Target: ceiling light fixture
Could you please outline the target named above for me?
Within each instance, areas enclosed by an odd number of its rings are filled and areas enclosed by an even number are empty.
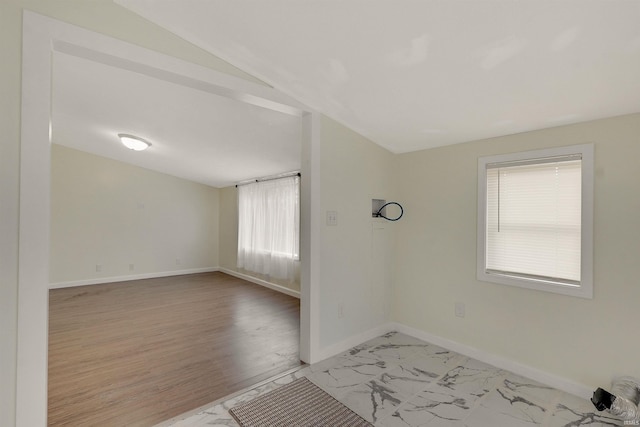
[[[125,134],[118,134],[118,138],[119,137],[123,145],[132,150],[139,151],[145,150],[151,146],[151,143],[139,137],[133,135]]]

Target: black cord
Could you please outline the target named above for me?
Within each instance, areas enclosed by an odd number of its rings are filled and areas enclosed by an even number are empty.
[[[398,221],[403,215],[403,208],[399,203],[395,202],[388,202],[381,206],[379,210],[375,215],[376,217],[380,217],[385,219],[389,221]],[[389,218],[385,216],[381,213],[384,208],[389,205],[397,205],[400,209],[400,215],[396,218]]]

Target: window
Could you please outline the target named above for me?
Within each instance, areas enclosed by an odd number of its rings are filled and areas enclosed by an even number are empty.
[[[274,179],[238,186],[238,249],[237,266],[248,271],[263,274],[271,278],[294,281],[298,275],[299,267],[299,176],[293,176],[284,178]]]
[[[592,298],[593,220],[593,144],[573,146],[478,158],[478,248],[477,272],[478,280],[504,284],[588,298]]]

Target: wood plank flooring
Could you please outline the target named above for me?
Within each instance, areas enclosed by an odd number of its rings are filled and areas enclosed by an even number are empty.
[[[49,335],[49,426],[150,426],[213,401],[274,375],[299,365],[299,299],[217,272],[116,283],[50,290]]]

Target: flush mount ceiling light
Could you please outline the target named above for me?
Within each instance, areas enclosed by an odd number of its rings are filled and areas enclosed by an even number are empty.
[[[125,134],[117,134],[123,144],[124,145],[131,150],[140,151],[144,150],[151,146],[151,143],[139,137],[133,135]]]

